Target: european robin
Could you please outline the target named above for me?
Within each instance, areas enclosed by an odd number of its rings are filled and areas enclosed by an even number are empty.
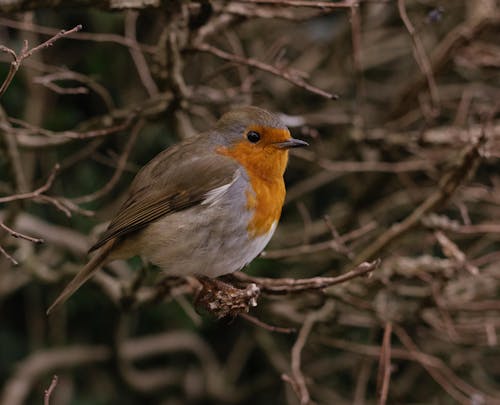
[[[64,302],[103,265],[107,262],[139,255],[163,269],[167,276],[201,276],[213,278],[240,270],[254,259],[265,247],[275,231],[285,198],[284,174],[290,148],[306,146],[306,142],[293,138],[279,116],[257,107],[249,106],[225,113],[212,129],[195,137],[190,138],[161,152],[140,170],[131,184],[127,197],[99,241],[89,250],[97,252],[71,281],[47,311],[48,313]]]

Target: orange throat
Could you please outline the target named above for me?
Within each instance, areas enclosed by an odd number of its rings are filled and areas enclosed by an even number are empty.
[[[249,177],[251,187],[246,192],[247,203],[246,204],[247,209],[253,211],[253,216],[248,225],[248,232],[251,237],[256,237],[265,235],[272,230],[273,225],[279,220],[286,193],[283,176],[288,160],[288,151],[268,146],[257,148],[253,145],[242,142],[230,148],[219,148],[218,153],[233,158],[244,167]]]

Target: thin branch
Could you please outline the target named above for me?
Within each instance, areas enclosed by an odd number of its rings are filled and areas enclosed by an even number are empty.
[[[159,90],[151,75],[147,62],[140,48],[137,43],[136,32],[136,25],[139,14],[136,10],[128,10],[125,14],[125,35],[128,40],[136,43],[137,47],[130,47],[129,50],[142,83],[149,96],[153,96],[158,94]]]
[[[0,245],[0,253],[5,257],[14,265],[18,265],[18,263],[11,255],[6,252],[4,248]]]
[[[72,71],[64,67],[55,66],[51,66],[30,60],[23,63],[26,65],[38,70],[42,73],[54,72],[40,76],[34,78],[34,83],[43,85],[57,92],[67,93],[68,91],[75,90],[72,92],[88,92],[90,87],[102,100],[108,110],[110,111],[116,108],[114,101],[108,90],[96,80],[84,74]],[[70,80],[83,83],[85,86],[76,87],[80,91],[73,89],[63,88],[53,82],[60,80]],[[52,86],[57,86],[57,90]]]
[[[471,397],[477,393],[489,403],[495,404],[499,403],[489,394],[482,392],[478,388],[470,386],[450,369],[444,361],[437,357],[420,351],[403,328],[397,325],[393,325],[394,334],[398,336],[404,348],[397,347],[391,348],[391,358],[412,361],[420,364],[436,381],[440,385],[444,384],[444,390],[448,392],[452,391],[455,399],[461,403],[470,405],[470,400],[458,391],[457,387],[462,387],[464,392]],[[315,336],[314,340],[322,344],[362,355],[367,356],[380,358],[380,347],[372,345],[368,345],[346,340],[339,339],[326,336]]]
[[[71,139],[77,140],[90,139],[102,137],[123,131],[129,128],[132,123],[135,119],[135,115],[133,112],[120,123],[106,128],[102,128],[81,132],[68,130],[66,131],[55,132],[34,126],[20,119],[9,117],[9,121],[22,127],[27,130],[31,134],[39,134],[48,137],[57,138],[61,139],[61,137]],[[13,131],[20,132],[18,128],[13,128]]]
[[[444,253],[447,257],[457,262],[461,266],[465,268],[469,273],[475,276],[479,275],[479,269],[475,266],[469,263],[465,254],[459,247],[442,232],[438,230],[438,231],[433,232]]]
[[[338,95],[327,92],[312,85],[303,80],[302,78],[290,72],[251,58],[246,58],[226,52],[214,46],[204,43],[201,43],[192,45],[190,49],[208,53],[233,63],[246,65],[269,73],[282,78],[299,87],[307,90],[313,93],[328,99],[338,99]]]
[[[435,47],[431,55],[431,71],[435,75],[443,71],[449,61],[460,48],[469,43],[476,38],[483,32],[491,28],[497,27],[500,22],[500,14],[498,12],[472,22],[465,22],[457,26],[447,34],[443,40]],[[401,93],[393,109],[390,113],[391,118],[397,117],[404,113],[407,107],[416,96],[421,87],[428,85],[428,79],[426,75],[421,72],[418,75],[408,81]]]
[[[4,197],[0,197],[0,203],[31,199],[38,202],[47,203],[53,205],[58,210],[64,213],[67,217],[71,217],[71,212],[73,211],[78,212],[83,215],[91,216],[93,213],[89,211],[81,209],[72,202],[64,198],[45,195],[44,193],[50,189],[60,168],[59,164],[56,164],[52,170],[45,184],[33,191]]]
[[[44,185],[33,191],[25,193],[8,196],[4,197],[0,197],[0,203],[13,202],[11,201],[30,199],[34,199],[41,196],[44,193],[50,189],[54,181],[56,175],[59,169],[59,165],[56,164],[49,175],[47,180]]]
[[[452,170],[444,175],[440,181],[438,189],[428,197],[408,216],[401,222],[393,225],[368,246],[360,253],[356,256],[355,263],[365,261],[379,254],[382,249],[383,249],[398,237],[404,234],[419,224],[422,219],[425,215],[438,207],[450,198],[462,183],[476,168],[481,158],[480,148],[486,141],[484,132],[479,139],[465,149],[457,166]]]
[[[424,362],[419,361],[421,352],[407,333],[402,327],[395,325],[394,332],[402,343],[410,353],[412,353],[422,366],[431,376],[454,400],[463,405],[470,405],[470,398],[462,393],[462,392],[449,382],[448,378],[439,370],[431,367]]]
[[[1,51],[8,52],[14,59],[11,63],[9,71],[4,81],[0,87],[0,97],[3,95],[9,86],[18,70],[22,64],[23,60],[29,57],[34,53],[41,50],[53,45],[56,41],[63,37],[67,36],[82,29],[82,25],[78,25],[68,31],[62,30],[46,41],[33,48],[28,51],[28,43],[29,42],[25,41],[22,49],[19,55],[13,51],[3,46],[0,49]]]
[[[305,150],[296,150],[293,155],[303,160],[315,163],[320,167],[330,172],[338,172],[344,174],[362,172],[376,172],[399,173],[428,170],[433,168],[432,162],[422,159],[415,159],[396,162],[370,161],[334,161],[319,157],[316,153]]]
[[[341,8],[350,8],[358,6],[358,1],[354,0],[341,1],[337,2],[316,1],[306,0],[244,0],[243,3],[247,3],[266,4],[280,6],[304,7],[332,9]]]
[[[310,403],[310,395],[307,387],[305,378],[301,369],[301,357],[303,349],[315,323],[322,320],[331,314],[334,308],[334,304],[333,301],[327,301],[323,307],[317,311],[308,314],[300,330],[295,343],[292,348],[291,355],[291,375],[283,374],[282,379],[291,384],[299,399],[301,405],[306,405]]]
[[[255,317],[252,316],[247,313],[240,313],[238,316],[242,318],[259,327],[272,332],[287,334],[295,333],[297,329],[293,328],[290,328],[280,327],[268,324]]]
[[[387,401],[388,397],[388,393],[390,380],[391,370],[391,342],[392,324],[389,320],[386,324],[383,337],[383,341],[380,353],[378,379],[377,383],[378,389],[377,388],[378,398],[378,405],[385,405]]]
[[[110,42],[134,49],[139,49],[150,54],[154,54],[157,50],[155,46],[137,43],[137,41],[133,41],[120,35],[108,33],[98,33],[80,32],[71,34],[71,39],[98,42]],[[52,28],[26,22],[18,21],[2,17],[0,17],[0,25],[10,27],[15,29],[36,32],[45,35],[52,35],[57,34],[57,30]]]
[[[15,188],[16,192],[26,192],[29,188],[21,159],[21,155],[19,149],[19,140],[13,133],[13,129],[7,120],[7,115],[4,110],[0,106],[0,129],[3,129],[3,135],[7,149],[7,154],[11,168],[15,181]]]
[[[329,13],[335,12],[335,9],[314,9],[308,12],[304,13],[302,8],[297,13],[291,7],[273,7],[273,5],[264,5],[239,2],[235,2],[225,4],[225,5],[219,9],[226,15],[242,17],[247,18],[282,19],[292,21],[305,21],[311,18]],[[219,7],[213,7],[218,11]]]
[[[336,252],[343,252],[342,245],[345,245],[345,243],[350,242],[371,232],[377,228],[377,223],[373,221],[364,225],[360,228],[342,235],[338,238],[312,244],[303,244],[286,248],[267,251],[264,251],[261,255],[262,257],[274,259],[286,258],[306,254],[312,254],[328,250],[332,250]]]
[[[188,97],[189,91],[183,76],[183,59],[181,54],[181,50],[179,46],[179,33],[173,29],[168,34],[166,41],[166,48],[169,56],[167,62],[168,82],[177,100],[181,102]]]
[[[33,81],[34,83],[43,85],[44,86],[58,94],[67,94],[72,95],[87,94],[89,93],[89,89],[83,86],[71,87],[63,87],[54,82],[60,80],[71,80],[72,78],[70,74],[64,74],[64,72],[57,72],[55,73],[37,77]]]
[[[412,40],[415,58],[420,69],[425,76],[426,77],[432,101],[433,107],[437,109],[439,106],[439,95],[431,65],[422,42],[408,16],[406,10],[405,0],[398,0],[398,10],[401,18]]]
[[[0,203],[10,202],[18,200],[30,199],[35,198],[40,196],[50,188],[55,178],[56,174],[59,169],[59,165],[56,164],[49,175],[48,179],[47,179],[46,183],[37,189],[31,192],[13,195],[5,197],[0,197]]]
[[[0,221],[0,227],[10,234],[12,237],[17,238],[25,239],[26,240],[34,243],[39,244],[44,242],[44,240],[40,238],[35,238],[16,231],[12,229]]]
[[[380,260],[374,260],[376,261],[361,263],[355,269],[336,277],[315,277],[303,279],[283,278],[279,278],[275,279],[271,278],[255,277],[250,276],[241,272],[237,272],[230,275],[238,281],[246,283],[255,283],[260,289],[260,290],[269,294],[281,294],[292,293],[311,290],[323,289],[369,273],[377,269],[380,264]]]
[[[92,202],[102,197],[112,190],[118,182],[124,171],[130,153],[145,123],[144,119],[140,119],[135,125],[131,132],[131,134],[119,158],[116,169],[111,178],[102,188],[90,194],[72,199],[71,201],[77,204]]]
[[[26,399],[40,377],[55,370],[59,370],[108,361],[117,355],[106,345],[74,345],[70,346],[35,351],[18,363],[12,375],[5,381],[0,392],[0,404],[19,405],[26,403]],[[216,357],[207,343],[192,332],[179,332],[175,331],[131,339],[121,342],[119,354],[124,359],[130,362],[163,354],[185,352],[191,353],[198,359],[199,367],[207,384],[207,390],[214,398],[217,403],[234,402],[234,400],[228,401],[231,394],[231,389],[221,375],[221,367]],[[162,380],[162,387],[176,385],[180,383],[179,379],[169,380],[170,372]]]
[[[50,405],[50,398],[57,385],[58,381],[58,376],[56,375],[54,375],[51,382],[50,386],[45,390],[44,395],[44,405]]]

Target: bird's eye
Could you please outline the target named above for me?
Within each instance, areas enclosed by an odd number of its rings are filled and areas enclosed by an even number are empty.
[[[249,131],[247,134],[247,139],[252,143],[257,143],[260,139],[260,135],[258,132],[254,131]]]

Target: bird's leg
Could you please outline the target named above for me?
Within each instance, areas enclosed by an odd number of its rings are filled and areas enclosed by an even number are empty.
[[[201,286],[195,294],[195,306],[202,307],[214,315],[218,318],[222,318],[226,316],[230,316],[235,317],[240,314],[249,312],[249,308],[257,306],[257,299],[260,293],[260,289],[253,282],[244,289],[237,288],[218,279],[210,278],[203,276],[198,276],[197,280]]]

